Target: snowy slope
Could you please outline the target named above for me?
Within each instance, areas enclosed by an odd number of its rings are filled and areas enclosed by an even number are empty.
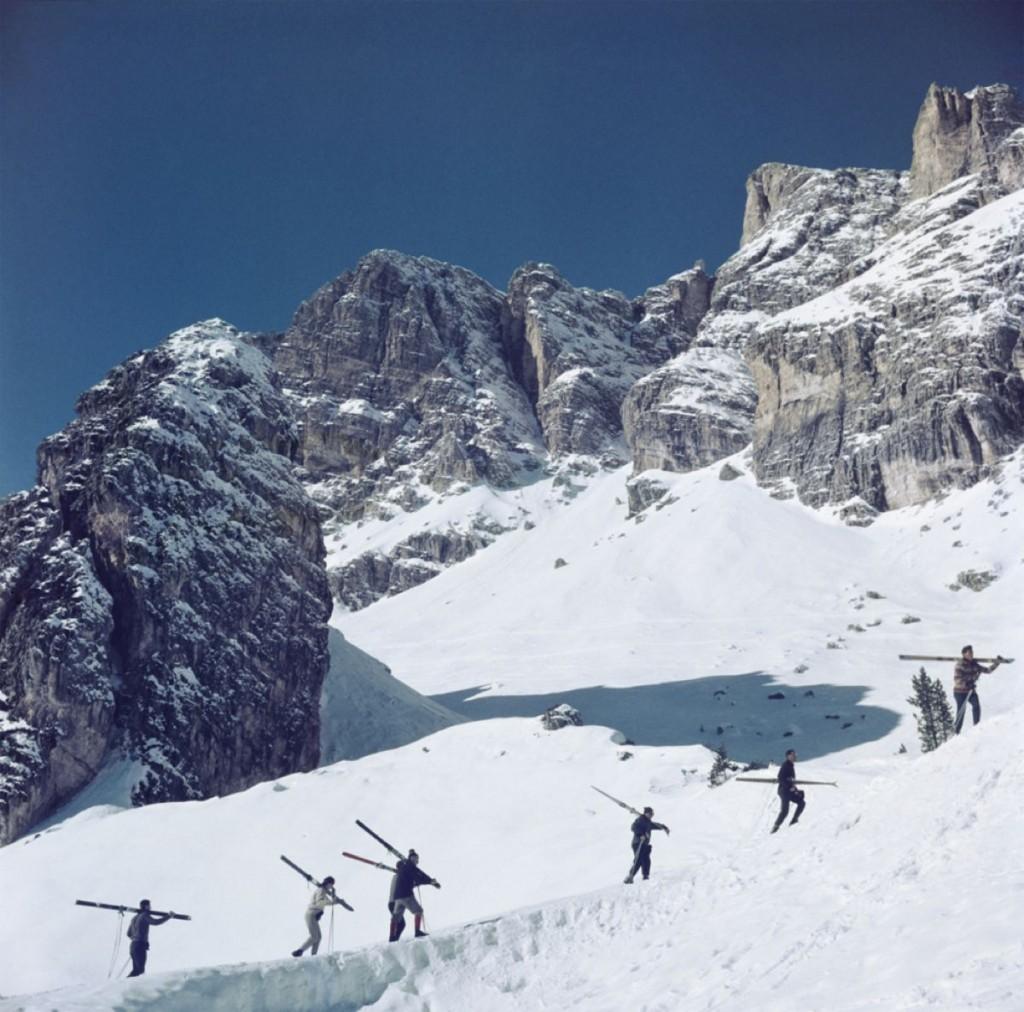
[[[313,799],[330,797],[338,813],[371,806],[365,774],[403,771],[428,761],[472,787],[473,840],[437,819],[446,787],[424,777],[416,843],[445,888],[426,897],[435,933],[426,941],[351,949],[369,920],[383,928],[385,875],[344,868],[340,884],[358,908],[335,923],[344,953],[312,960],[281,960],[151,976],[143,981],[94,984],[109,959],[111,916],[71,909],[60,938],[29,917],[18,932],[24,954],[47,953],[19,968],[16,980],[56,979],[54,963],[74,956],[78,986],[0,1005],[3,1009],[198,1009],[308,1010],[323,1009],[431,1010],[572,1009],[723,1010],[1016,1009],[1024,986],[1024,948],[1019,929],[1024,900],[1015,854],[1024,840],[1018,783],[1024,771],[1018,708],[929,756],[864,761],[845,770],[839,790],[814,788],[801,826],[766,835],[772,789],[732,782],[717,790],[664,783],[655,810],[676,831],[657,840],[653,882],[615,886],[625,864],[628,817],[585,789],[588,773],[620,793],[657,788],[658,756],[644,754],[624,764],[594,729],[578,729],[537,736],[522,722],[450,729],[428,740],[429,754],[409,748],[350,767],[288,778],[286,792],[261,787],[230,799],[194,805],[161,806],[65,828],[5,854],[4,886],[20,907],[18,883],[57,863],[50,885],[56,893],[69,881],[100,888],[129,888],[130,868],[99,871],[87,856],[103,845],[123,855],[143,840],[151,849],[145,887],[156,896],[181,898],[196,920],[154,931],[152,969],[268,955],[289,948],[300,933],[301,881],[269,867],[272,846],[287,837],[282,819],[291,813],[309,833],[303,855],[322,862],[333,830],[347,843],[359,831]],[[532,799],[532,818],[523,818],[523,792],[513,787],[527,766],[547,787]],[[181,842],[199,833],[215,835],[228,851],[182,853]],[[397,797],[373,816],[403,839],[410,833],[394,825]],[[527,907],[465,927],[457,921],[503,911],[505,897]],[[568,886],[580,894],[531,907],[543,885],[551,895]],[[503,798],[476,791],[483,768]],[[203,866],[202,880],[182,874],[190,858]]]
[[[723,483],[714,469],[664,477],[669,493],[639,519],[626,520],[622,472],[597,476],[572,491],[543,482],[497,497],[491,506],[531,520],[424,586],[334,619],[348,641],[383,661],[408,685],[475,719],[400,748],[281,779],[225,798],[131,810],[97,806],[0,850],[0,953],[0,993],[61,992],[0,1003],[1,1008],[324,1009],[681,1009],[1018,1009],[1024,978],[1019,926],[1024,904],[1016,857],[1024,838],[1018,786],[1024,760],[1017,727],[1024,710],[1018,663],[982,680],[984,724],[930,756],[920,756],[906,698],[915,665],[898,663],[896,653],[955,653],[966,640],[986,652],[1021,656],[1022,455],[994,478],[936,503],[887,514],[869,528],[848,528],[829,514],[771,498],[747,477]],[[353,824],[360,817],[403,849],[414,845],[443,890],[425,895],[431,939],[385,946],[387,875],[340,857],[343,848],[377,858],[382,850]],[[770,838],[774,790],[755,785],[704,786],[711,757],[699,743],[722,740],[734,757],[779,760],[785,747],[797,747],[803,778],[840,781],[840,788],[813,788],[802,825]],[[195,918],[154,929],[149,979],[105,984],[118,916],[72,906],[75,898],[134,903],[143,896]],[[343,957],[276,961],[302,940],[306,885],[277,859],[282,852],[319,875],[332,873],[357,912],[337,914],[334,937]],[[590,790],[594,783],[635,805],[650,803],[674,833],[655,839],[655,883],[625,887],[630,817]],[[636,746],[598,725],[544,733],[535,714],[563,698],[578,702],[588,723],[619,728]],[[948,589],[969,568],[997,576],[984,591]],[[381,521],[358,529],[369,545],[408,534]],[[480,685],[490,686],[476,702],[464,700]],[[949,684],[948,664],[930,668]]]
[[[718,724],[736,724],[722,736],[732,755],[747,759],[777,759],[782,734],[820,754],[887,734],[887,741],[864,744],[854,754],[875,755],[914,741],[913,727],[895,727],[896,717],[909,714],[905,699],[912,666],[896,661],[898,653],[954,655],[966,641],[1010,657],[1022,653],[1019,602],[1024,599],[1022,453],[1008,461],[1000,476],[940,501],[885,514],[869,528],[847,527],[828,512],[770,498],[749,475],[728,483],[718,479],[719,465],[685,475],[661,474],[668,494],[639,518],[626,519],[624,471],[596,476],[569,506],[541,483],[508,495],[507,508],[522,507],[537,527],[509,532],[485,550],[420,587],[353,614],[335,613],[334,621],[352,641],[389,665],[396,677],[469,715],[525,715],[566,699],[581,707],[585,721],[612,723],[637,742],[692,744],[712,740]],[[986,712],[997,712],[1020,700],[1011,679],[998,677],[985,687]],[[981,593],[956,587],[960,572],[991,572],[997,579]],[[837,723],[812,708],[818,703],[846,707]],[[387,538],[389,528],[369,526],[362,532],[368,544]],[[949,686],[951,664],[930,670]],[[728,687],[736,708],[712,694]],[[767,701],[769,692],[782,690],[785,701]],[[350,534],[350,550],[358,550],[357,534]],[[464,703],[480,687],[485,696]],[[520,706],[522,695],[542,697]],[[856,726],[842,731],[852,712]]]

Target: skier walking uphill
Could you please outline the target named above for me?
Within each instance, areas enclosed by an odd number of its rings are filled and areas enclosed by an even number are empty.
[[[777,792],[780,798],[781,805],[779,814],[771,831],[774,834],[780,827],[788,813],[790,803],[795,802],[797,807],[790,825],[796,825],[805,807],[805,792],[796,787],[795,761],[797,757],[795,750],[788,750],[784,761],[777,776],[778,784]]]
[[[974,659],[973,646],[967,645],[962,648],[960,660],[956,662],[954,673],[954,697],[957,709],[954,730],[958,736],[962,727],[967,701],[971,701],[973,724],[977,725],[980,720],[980,702],[976,689],[977,681],[982,673],[991,673],[999,666],[1003,659],[998,656],[989,668]]]
[[[440,882],[431,878],[418,868],[419,855],[411,848],[406,858],[398,860],[395,874],[392,880],[388,906],[391,916],[389,935],[389,942],[397,942],[405,928],[404,912],[406,908],[414,914],[415,937],[425,937],[427,933],[422,930],[423,908],[412,892],[418,885],[432,885],[440,890]]]
[[[301,947],[291,953],[293,957],[301,957],[308,947],[311,951],[311,955],[317,955],[322,936],[319,922],[328,906],[342,903],[336,896],[334,889],[335,879],[331,876],[327,876],[313,894],[305,914],[305,920],[308,931],[308,937]]]
[[[633,837],[631,846],[634,856],[634,860],[628,875],[624,880],[624,884],[632,884],[638,870],[642,871],[643,879],[648,881],[650,873],[651,837],[652,830],[663,830],[670,835],[669,827],[653,821],[653,810],[650,806],[643,808],[643,813],[636,818],[631,826]]]
[[[139,904],[140,910],[131,920],[127,934],[131,941],[130,950],[130,955],[132,963],[132,972],[127,976],[132,977],[144,975],[149,946],[148,939],[148,934],[150,926],[158,926],[164,924],[174,916],[173,911],[166,914],[153,914],[150,910],[151,905],[149,899],[142,899]]]

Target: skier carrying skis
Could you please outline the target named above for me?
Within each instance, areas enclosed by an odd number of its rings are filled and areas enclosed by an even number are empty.
[[[342,903],[335,894],[334,887],[335,879],[331,876],[327,876],[313,894],[305,914],[305,921],[309,934],[302,946],[291,953],[292,957],[301,957],[308,947],[311,951],[311,955],[316,955],[322,938],[319,922],[323,915],[326,908],[332,905]]]
[[[665,825],[653,821],[654,810],[650,806],[643,808],[643,813],[636,818],[632,824],[631,828],[633,835],[631,847],[634,855],[634,860],[628,875],[624,880],[624,884],[632,884],[638,870],[642,871],[643,880],[649,880],[652,847],[651,842],[651,833],[655,830],[663,830],[670,836],[669,828]]]
[[[957,711],[954,727],[955,734],[959,735],[962,727],[967,701],[971,701],[973,724],[977,725],[980,720],[980,701],[975,688],[981,673],[991,673],[999,666],[1003,659],[998,656],[989,668],[974,659],[973,648],[970,644],[962,648],[960,660],[956,662],[954,673],[954,695]]]
[[[797,808],[789,825],[796,825],[805,807],[805,793],[796,787],[795,761],[797,757],[795,750],[790,749],[786,753],[785,761],[780,768],[777,776],[778,784],[777,792],[781,803],[780,812],[770,833],[776,833],[788,814],[790,802],[796,802]]]
[[[411,848],[406,858],[398,861],[391,885],[388,906],[391,916],[389,936],[389,942],[397,942],[405,927],[404,913],[406,908],[414,914],[415,937],[425,937],[427,933],[422,928],[423,908],[412,892],[419,885],[432,885],[440,890],[440,882],[431,878],[418,868],[419,855]]]
[[[127,936],[131,940],[130,953],[132,964],[132,971],[127,976],[132,977],[144,975],[149,947],[148,934],[150,926],[159,926],[170,920],[173,916],[173,911],[166,914],[154,914],[150,912],[151,904],[149,899],[142,899],[139,904],[140,910],[132,919],[129,925]]]

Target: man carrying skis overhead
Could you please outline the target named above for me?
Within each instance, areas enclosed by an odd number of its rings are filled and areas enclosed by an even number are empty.
[[[981,673],[992,673],[1002,662],[1002,657],[997,657],[990,667],[986,667],[974,659],[973,646],[967,645],[962,648],[961,659],[956,662],[954,673],[954,697],[957,709],[954,730],[958,736],[962,727],[967,701],[971,701],[973,724],[977,725],[980,720],[980,701],[976,691],[976,685]]]
[[[624,884],[632,884],[637,871],[641,869],[644,880],[648,880],[650,874],[651,836],[652,830],[664,830],[668,835],[670,832],[667,826],[653,821],[653,809],[649,806],[644,808],[643,813],[636,818],[631,826],[633,837],[631,846],[634,856],[634,861],[628,875],[624,880]]]
[[[422,885],[432,885],[437,888],[441,888],[440,883],[428,876],[418,868],[419,855],[411,848],[406,858],[398,861],[392,881],[388,906],[392,915],[390,923],[389,942],[397,942],[405,926],[404,912],[406,908],[414,914],[415,937],[423,937],[427,934],[422,928],[423,908],[412,892],[416,887]]]
[[[790,802],[795,802],[797,807],[790,824],[795,825],[798,821],[805,807],[805,793],[796,787],[795,761],[797,757],[795,750],[787,750],[785,760],[780,768],[777,776],[778,784],[777,792],[781,803],[780,812],[770,833],[776,833],[787,816]]]
[[[336,897],[334,887],[335,879],[331,876],[327,876],[313,894],[305,914],[305,920],[308,931],[308,937],[301,947],[292,952],[292,957],[301,957],[308,947],[311,951],[311,955],[316,955],[322,938],[319,922],[328,906],[342,902]]]

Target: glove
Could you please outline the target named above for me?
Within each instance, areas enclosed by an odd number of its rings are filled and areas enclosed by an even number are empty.
[[[390,901],[387,903],[387,907],[390,913],[394,914],[394,907],[395,905],[393,901]]]
[[[665,826],[664,828],[666,833],[666,835],[670,835],[670,832],[669,827]]]
[[[436,880],[432,880],[431,884],[435,887],[439,889],[441,888],[441,887],[440,883]]]

